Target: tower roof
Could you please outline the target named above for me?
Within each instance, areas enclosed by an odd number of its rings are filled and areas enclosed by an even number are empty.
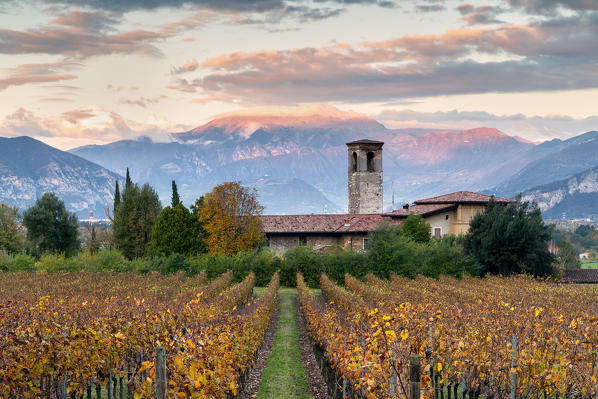
[[[384,142],[367,139],[359,139],[361,140],[357,140],[350,142],[346,143],[346,145],[356,145],[363,144],[378,145],[382,145],[385,143]]]

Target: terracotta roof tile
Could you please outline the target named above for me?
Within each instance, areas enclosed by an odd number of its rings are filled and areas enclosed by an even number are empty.
[[[399,224],[388,216],[381,214],[310,214],[306,215],[264,215],[260,216],[264,233],[338,233],[361,232],[367,232],[375,230],[380,223],[385,222]]]
[[[461,203],[487,203],[492,196],[468,191],[460,191],[452,193],[443,195],[415,201],[414,204],[441,204],[454,203],[452,204]],[[495,201],[500,202],[515,202],[509,199],[498,197],[494,197]]]
[[[394,217],[406,217],[411,214],[424,216],[429,215],[447,210],[450,210],[456,207],[456,204],[452,203],[444,204],[416,204],[414,205],[410,205],[409,208],[405,209],[404,208],[398,209],[388,214],[389,216]]]
[[[591,283],[598,284],[598,269],[565,269],[563,274],[563,278],[565,282],[574,283]]]

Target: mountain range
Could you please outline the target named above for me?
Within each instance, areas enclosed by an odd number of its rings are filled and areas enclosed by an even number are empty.
[[[88,217],[90,210],[99,215],[105,215],[106,205],[112,203],[115,183],[116,179],[123,180],[121,176],[76,155],[56,149],[29,137],[4,138],[0,137],[0,202],[5,202],[23,209],[30,206],[46,192],[55,192],[64,202],[68,209],[75,212],[80,216]]]
[[[183,202],[188,205],[219,182],[236,180],[257,189],[266,213],[315,213],[344,211],[347,204],[347,155],[346,142],[362,138],[384,141],[384,202],[387,209],[400,203],[459,190],[481,191],[511,197],[540,185],[570,177],[598,164],[598,132],[590,132],[565,140],[554,140],[538,144],[505,134],[496,129],[484,127],[464,130],[420,129],[391,129],[364,115],[321,105],[275,113],[247,111],[223,115],[192,130],[171,134],[171,142],[155,142],[148,138],[119,141],[104,145],[90,145],[71,150],[65,159],[85,160],[114,178],[125,173],[128,166],[133,180],[141,183],[148,182],[157,189],[164,205],[169,201],[172,179],[176,180]],[[113,181],[108,178],[97,199],[110,204]],[[13,194],[6,192],[0,198],[14,198]],[[90,191],[82,191],[80,199],[85,197]],[[3,169],[0,177],[6,179]],[[82,202],[77,209],[83,209]]]

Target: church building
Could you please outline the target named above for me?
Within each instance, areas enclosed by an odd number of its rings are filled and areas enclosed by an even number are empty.
[[[447,234],[459,234],[467,232],[471,218],[477,213],[484,210],[491,196],[467,191],[462,191],[416,201],[412,204],[405,204],[400,209],[385,213],[383,209],[383,189],[382,152],[383,142],[364,139],[347,143],[348,153],[348,214],[267,215],[262,215],[261,220],[270,250],[280,255],[290,248],[299,245],[307,245],[319,251],[338,246],[360,250],[367,246],[368,234],[376,229],[380,223],[386,223],[400,225],[405,218],[411,214],[420,215],[431,225],[431,234],[438,239]],[[513,202],[508,199],[494,197],[495,201],[503,203]]]

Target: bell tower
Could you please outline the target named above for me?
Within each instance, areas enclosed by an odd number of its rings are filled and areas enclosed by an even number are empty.
[[[348,150],[348,212],[351,214],[360,214],[383,213],[382,164],[382,150],[383,142],[364,139],[346,143]]]

